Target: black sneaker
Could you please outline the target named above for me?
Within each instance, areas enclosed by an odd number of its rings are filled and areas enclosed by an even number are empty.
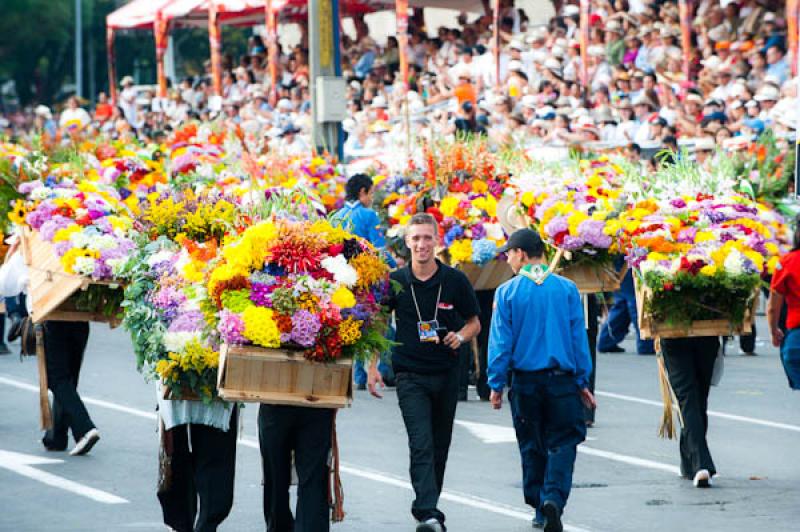
[[[598,349],[598,352],[603,353],[624,353],[625,349],[616,345],[606,349]]]
[[[7,342],[13,342],[21,336],[22,332],[22,327],[23,319],[17,315],[13,315],[10,319],[11,323],[8,331],[7,338]]]
[[[545,501],[542,507],[541,512],[544,517],[544,532],[563,532],[563,527],[560,517],[561,512],[558,506],[553,501]]]
[[[64,445],[56,444],[48,439],[47,437],[43,437],[41,441],[42,444],[47,451],[54,452],[60,452],[64,451],[68,448],[65,442]]]
[[[544,528],[545,524],[543,520],[537,516],[532,519],[532,527],[535,529],[542,529]]]

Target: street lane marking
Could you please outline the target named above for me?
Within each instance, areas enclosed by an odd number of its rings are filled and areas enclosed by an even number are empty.
[[[800,432],[800,426],[766,420],[744,416],[709,410],[708,415],[714,417],[736,421],[796,432]],[[600,391],[596,391],[594,395],[606,397],[663,408],[663,402],[651,400],[616,393]]]
[[[64,478],[32,467],[38,465],[58,464],[65,462],[60,459],[54,459],[3,450],[0,450],[0,468],[4,468],[23,476],[50,486],[63,490],[106,504],[124,504],[130,501],[117,496]]]
[[[487,499],[443,489],[441,498],[459,504],[528,522],[532,520],[532,511],[520,509]],[[408,481],[393,477],[383,472],[367,470],[343,463],[340,470],[347,474],[401,488],[407,490],[414,490]],[[156,419],[156,414],[89,397],[82,397],[84,403],[90,404],[147,419]],[[0,383],[21,389],[38,393],[39,387],[18,380],[0,376]],[[257,441],[241,437],[238,444],[258,450],[259,446]],[[572,532],[591,532],[586,529],[564,523],[564,530]]]
[[[462,426],[485,443],[491,444],[498,443],[516,443],[516,436],[513,427],[455,420],[455,424]],[[583,445],[577,447],[578,452],[589,455],[623,463],[630,465],[663,471],[673,474],[680,474],[677,466],[617,453],[606,451]],[[596,440],[587,436],[587,441]]]

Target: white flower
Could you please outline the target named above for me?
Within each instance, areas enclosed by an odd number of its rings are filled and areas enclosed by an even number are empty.
[[[194,332],[182,331],[180,332],[166,332],[163,337],[163,341],[166,351],[171,352],[179,353],[184,350],[186,345],[191,341],[195,339],[200,340],[200,332],[198,331]]]
[[[171,260],[174,255],[174,252],[169,250],[161,250],[156,253],[150,256],[147,260],[148,266],[152,267],[160,263]]]
[[[73,266],[73,271],[77,274],[86,276],[90,276],[94,271],[96,263],[94,258],[86,257],[77,257]]]
[[[726,272],[730,273],[734,275],[739,275],[743,273],[743,257],[741,253],[737,249],[733,248],[729,253],[725,260],[723,265]]]
[[[501,240],[501,241],[506,239],[502,226],[498,223],[489,223],[484,225],[486,232],[487,238],[495,240]]]
[[[354,286],[358,280],[358,276],[357,272],[352,266],[348,264],[346,258],[341,254],[334,257],[327,257],[321,261],[321,265],[334,276],[335,281],[348,287]]]

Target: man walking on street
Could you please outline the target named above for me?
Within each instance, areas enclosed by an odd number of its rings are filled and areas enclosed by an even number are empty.
[[[407,225],[406,242],[411,252],[411,264],[392,273],[391,279],[402,286],[402,291],[391,299],[390,305],[395,312],[397,329],[392,361],[395,373],[398,400],[408,435],[410,455],[410,475],[416,498],[412,504],[412,514],[418,522],[417,532],[444,532],[445,516],[437,507],[442,488],[458,396],[458,350],[480,332],[479,307],[473,288],[463,273],[442,263],[435,258],[435,248],[439,239],[438,224],[431,214],[421,213],[413,216]],[[369,373],[369,390],[375,397],[381,397],[375,386],[383,384],[374,358]]]
[[[581,401],[588,408],[595,408],[594,398],[588,387],[592,367],[580,295],[574,283],[550,272],[543,259],[544,245],[538,234],[530,229],[523,229],[514,233],[500,252],[507,252],[509,264],[517,276],[499,287],[496,293],[489,343],[488,382],[491,389],[491,404],[494,409],[501,409],[503,392],[511,371],[509,399],[522,462],[524,500],[537,511],[533,526],[549,532],[562,532],[561,516],[570,492],[577,445],[585,440],[586,428]]]

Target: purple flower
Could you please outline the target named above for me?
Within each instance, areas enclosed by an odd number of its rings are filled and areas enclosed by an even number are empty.
[[[47,221],[42,224],[39,229],[40,235],[45,241],[52,242],[56,233],[60,230],[68,227],[73,224],[73,221],[63,216],[55,215]]]
[[[25,182],[19,185],[18,189],[19,193],[26,196],[30,194],[34,190],[41,187],[42,183],[39,181],[28,181],[30,182]]]
[[[46,201],[39,204],[35,210],[26,215],[26,222],[34,229],[39,229],[45,222],[51,218],[56,209],[55,205],[48,201]]]
[[[545,231],[548,236],[553,237],[563,232],[568,231],[569,227],[568,226],[567,218],[563,216],[557,216],[552,219],[545,227]]]
[[[584,245],[585,243],[583,239],[579,237],[575,237],[568,234],[564,239],[561,247],[566,250],[574,250],[578,249]]]
[[[263,283],[258,282],[251,285],[250,295],[250,299],[255,305],[263,307],[271,307],[271,296],[272,290],[271,286]]]
[[[316,341],[317,335],[321,327],[318,316],[306,310],[302,309],[296,312],[291,318],[293,328],[291,334],[291,340],[304,347],[311,347]]]
[[[169,332],[193,332],[202,329],[205,321],[202,311],[196,310],[189,310],[191,311],[181,312],[177,317],[170,325],[168,329]]]
[[[64,255],[68,250],[72,248],[72,244],[69,240],[65,240],[59,242],[54,245],[54,250],[56,254],[60,257]]]
[[[596,248],[606,249],[610,247],[612,243],[612,238],[604,233],[605,222],[598,220],[592,220],[591,219],[583,222],[579,225],[578,230],[580,237],[590,246]]]
[[[697,231],[697,227],[690,227],[684,229],[680,231],[677,237],[677,241],[680,243],[688,243],[690,244],[694,243]]]
[[[670,201],[670,205],[675,208],[680,209],[684,208],[688,205],[687,204],[684,199],[680,198],[677,198]]]
[[[223,341],[229,344],[243,344],[247,342],[243,335],[245,328],[244,323],[240,316],[227,310],[220,311],[220,318],[217,329]]]
[[[481,223],[477,223],[471,228],[472,234],[472,239],[477,240],[482,239],[486,237],[486,231],[485,226]]]

